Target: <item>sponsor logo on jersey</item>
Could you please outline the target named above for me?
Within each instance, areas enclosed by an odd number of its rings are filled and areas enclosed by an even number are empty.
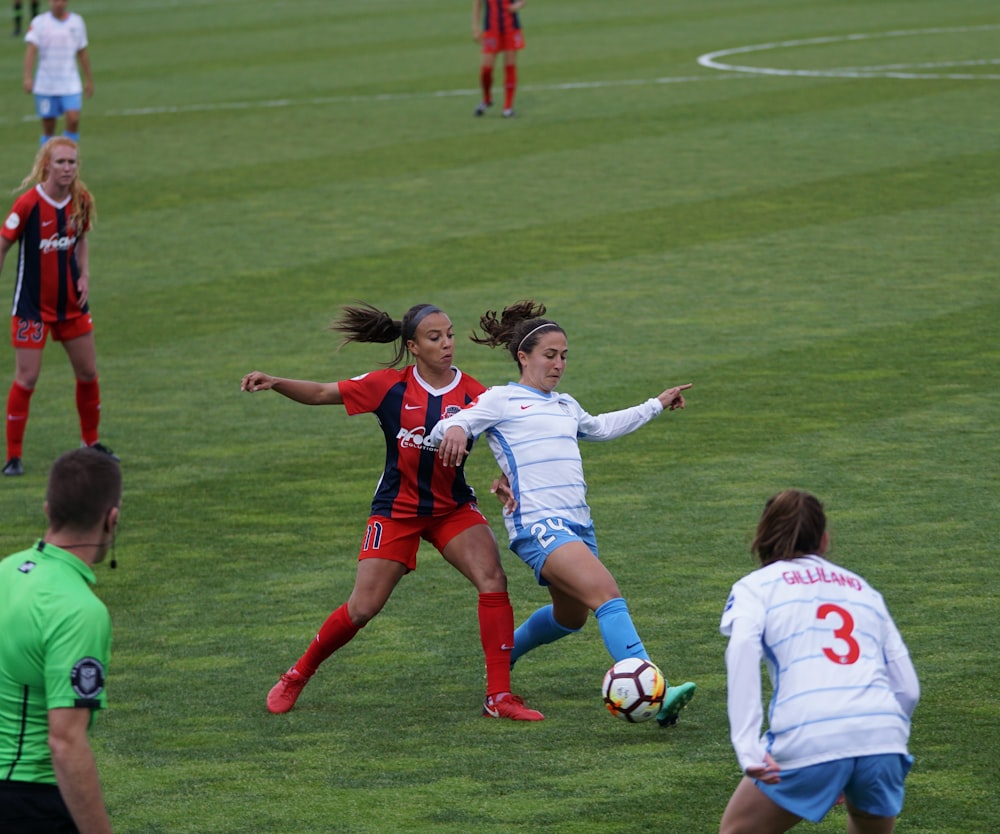
[[[57,234],[47,238],[40,239],[39,250],[44,254],[56,251],[64,251],[70,249],[75,243],[77,239],[76,235],[65,235],[61,236]]]
[[[422,426],[410,430],[402,427],[397,434],[397,438],[400,448],[406,449],[411,448],[415,448],[421,450],[433,450],[436,448],[426,436],[426,428]]]
[[[11,230],[15,230],[19,227],[20,223],[20,216],[16,212],[12,212],[7,218],[5,222],[5,227]]]
[[[17,569],[21,572],[27,574],[34,570],[38,565],[34,562],[29,560],[21,564]]]

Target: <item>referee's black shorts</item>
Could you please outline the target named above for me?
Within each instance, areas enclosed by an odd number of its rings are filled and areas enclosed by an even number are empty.
[[[78,834],[78,831],[64,802],[57,786],[48,784],[0,780],[0,834]]]

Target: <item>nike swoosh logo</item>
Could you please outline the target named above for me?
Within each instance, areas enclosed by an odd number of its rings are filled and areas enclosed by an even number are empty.
[[[54,221],[49,220],[51,221],[43,221],[41,225],[44,227],[52,224]]]
[[[502,644],[500,648],[502,652],[503,651],[512,651],[514,647],[506,644]]]
[[[637,646],[641,644],[642,640],[632,644],[627,644],[626,646],[626,650],[630,650]]]
[[[418,405],[414,406],[408,405],[404,405],[404,409],[407,410],[416,410],[420,409],[421,406]]]
[[[534,406],[532,405],[523,405],[519,407],[522,409],[520,410],[525,410],[530,408]]]

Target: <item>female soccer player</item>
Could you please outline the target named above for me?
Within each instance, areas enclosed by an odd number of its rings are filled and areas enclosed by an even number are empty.
[[[525,43],[518,12],[524,7],[524,0],[474,0],[472,16],[472,35],[474,40],[481,44],[480,85],[484,96],[474,112],[475,117],[482,116],[492,104],[492,92],[493,74],[497,56],[500,52],[504,52],[504,102],[503,117],[510,118],[515,115],[513,106],[517,83],[516,57],[518,51],[524,48]]]
[[[400,321],[369,305],[347,306],[334,328],[345,335],[344,342],[399,343],[389,367],[349,379],[326,383],[279,378],[255,370],[244,377],[240,388],[248,393],[272,389],[294,401],[310,405],[343,405],[349,414],[374,413],[387,442],[385,467],[376,490],[360,552],[354,588],[348,600],[331,613],[306,651],[269,692],[266,705],[273,714],[288,712],[323,661],[348,642],[381,610],[402,577],[415,568],[420,539],[430,541],[479,591],[478,611],[487,678],[483,716],[532,721],[544,718],[510,691],[510,650],[514,643],[514,620],[497,544],[461,469],[445,469],[424,438],[444,415],[459,410],[485,389],[453,365],[454,331],[448,315],[431,304],[420,304],[410,308]],[[415,363],[395,368],[409,354]]]
[[[17,199],[0,232],[0,272],[7,253],[15,241],[20,242],[15,284],[12,320],[12,342],[15,354],[15,376],[8,395],[6,428],[7,460],[2,473],[8,476],[23,475],[22,452],[30,401],[41,370],[43,350],[49,334],[64,345],[76,379],[76,402],[83,444],[112,455],[111,450],[99,443],[100,397],[92,321],[88,305],[90,283],[87,233],[95,218],[93,199],[80,179],[78,149],[74,140],[59,136],[43,145],[37,153],[32,170],[18,188],[35,185]]]
[[[863,578],[824,559],[829,542],[824,509],[815,495],[787,489],[766,502],[751,548],[762,566],[734,584],[720,626],[727,637],[728,707],[732,744],[745,775],[733,794],[721,820],[720,834],[780,834],[805,818],[818,823],[842,795],[846,802],[849,834],[890,834],[903,805],[904,779],[913,761],[906,751],[911,717],[919,698],[919,685],[909,653],[880,595]],[[767,732],[761,737],[762,718],[760,662],[764,657],[773,688]]]
[[[485,337],[473,337],[473,341],[493,347],[505,345],[518,365],[520,381],[487,390],[473,404],[436,425],[429,437],[446,466],[462,466],[471,439],[485,432],[497,462],[509,482],[512,496],[504,508],[511,549],[533,569],[539,585],[547,586],[553,603],[536,611],[516,631],[511,662],[532,649],[580,630],[594,610],[605,646],[615,662],[627,657],[649,658],[613,576],[600,560],[588,504],[578,440],[608,441],[636,430],[666,409],[684,408],[683,392],[691,385],[673,387],[635,407],[594,416],[586,412],[573,397],[555,391],[566,367],[567,341],[565,331],[554,321],[543,318],[545,307],[525,300],[505,309],[500,317],[490,310],[480,320]],[[679,712],[694,696],[695,685],[691,682],[669,688],[657,719],[663,727],[675,723]]]

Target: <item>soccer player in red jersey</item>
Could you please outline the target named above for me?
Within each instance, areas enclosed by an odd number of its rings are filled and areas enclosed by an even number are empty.
[[[0,273],[8,250],[19,240],[12,317],[12,343],[15,350],[15,376],[8,395],[6,427],[7,460],[2,473],[9,476],[23,475],[22,449],[30,402],[41,369],[43,350],[49,334],[62,344],[69,357],[76,380],[76,401],[83,444],[112,455],[109,448],[99,443],[100,396],[92,321],[88,305],[90,283],[87,233],[95,217],[93,200],[79,176],[78,145],[68,137],[55,137],[39,149],[32,170],[19,187],[35,185],[18,198],[0,230]]]
[[[510,653],[514,644],[514,620],[497,543],[460,468],[445,468],[425,439],[440,419],[461,409],[486,389],[453,365],[454,331],[448,315],[431,304],[412,306],[400,321],[369,305],[347,306],[333,328],[345,335],[344,342],[398,343],[396,353],[388,367],[350,379],[326,383],[275,377],[254,370],[242,379],[241,390],[249,392],[272,390],[306,405],[343,405],[349,414],[374,413],[387,442],[385,466],[377,487],[361,548],[354,587],[347,601],[330,614],[306,651],[267,694],[267,710],[278,715],[292,709],[304,686],[327,658],[351,640],[380,611],[403,576],[416,568],[416,558],[421,538],[429,542],[477,588],[481,643],[486,657],[486,696],[482,715],[517,720],[542,720],[542,714],[525,706],[521,698],[510,692]],[[414,363],[396,368],[406,356],[413,357]]]
[[[518,51],[524,48],[525,43],[518,13],[524,6],[524,0],[474,0],[472,23],[472,34],[475,41],[481,43],[482,61],[480,67],[480,84],[484,97],[474,112],[474,116],[482,116],[492,104],[492,87],[494,67],[498,53],[504,52],[505,94],[503,117],[508,118],[515,116],[513,106],[517,82],[516,56]]]

